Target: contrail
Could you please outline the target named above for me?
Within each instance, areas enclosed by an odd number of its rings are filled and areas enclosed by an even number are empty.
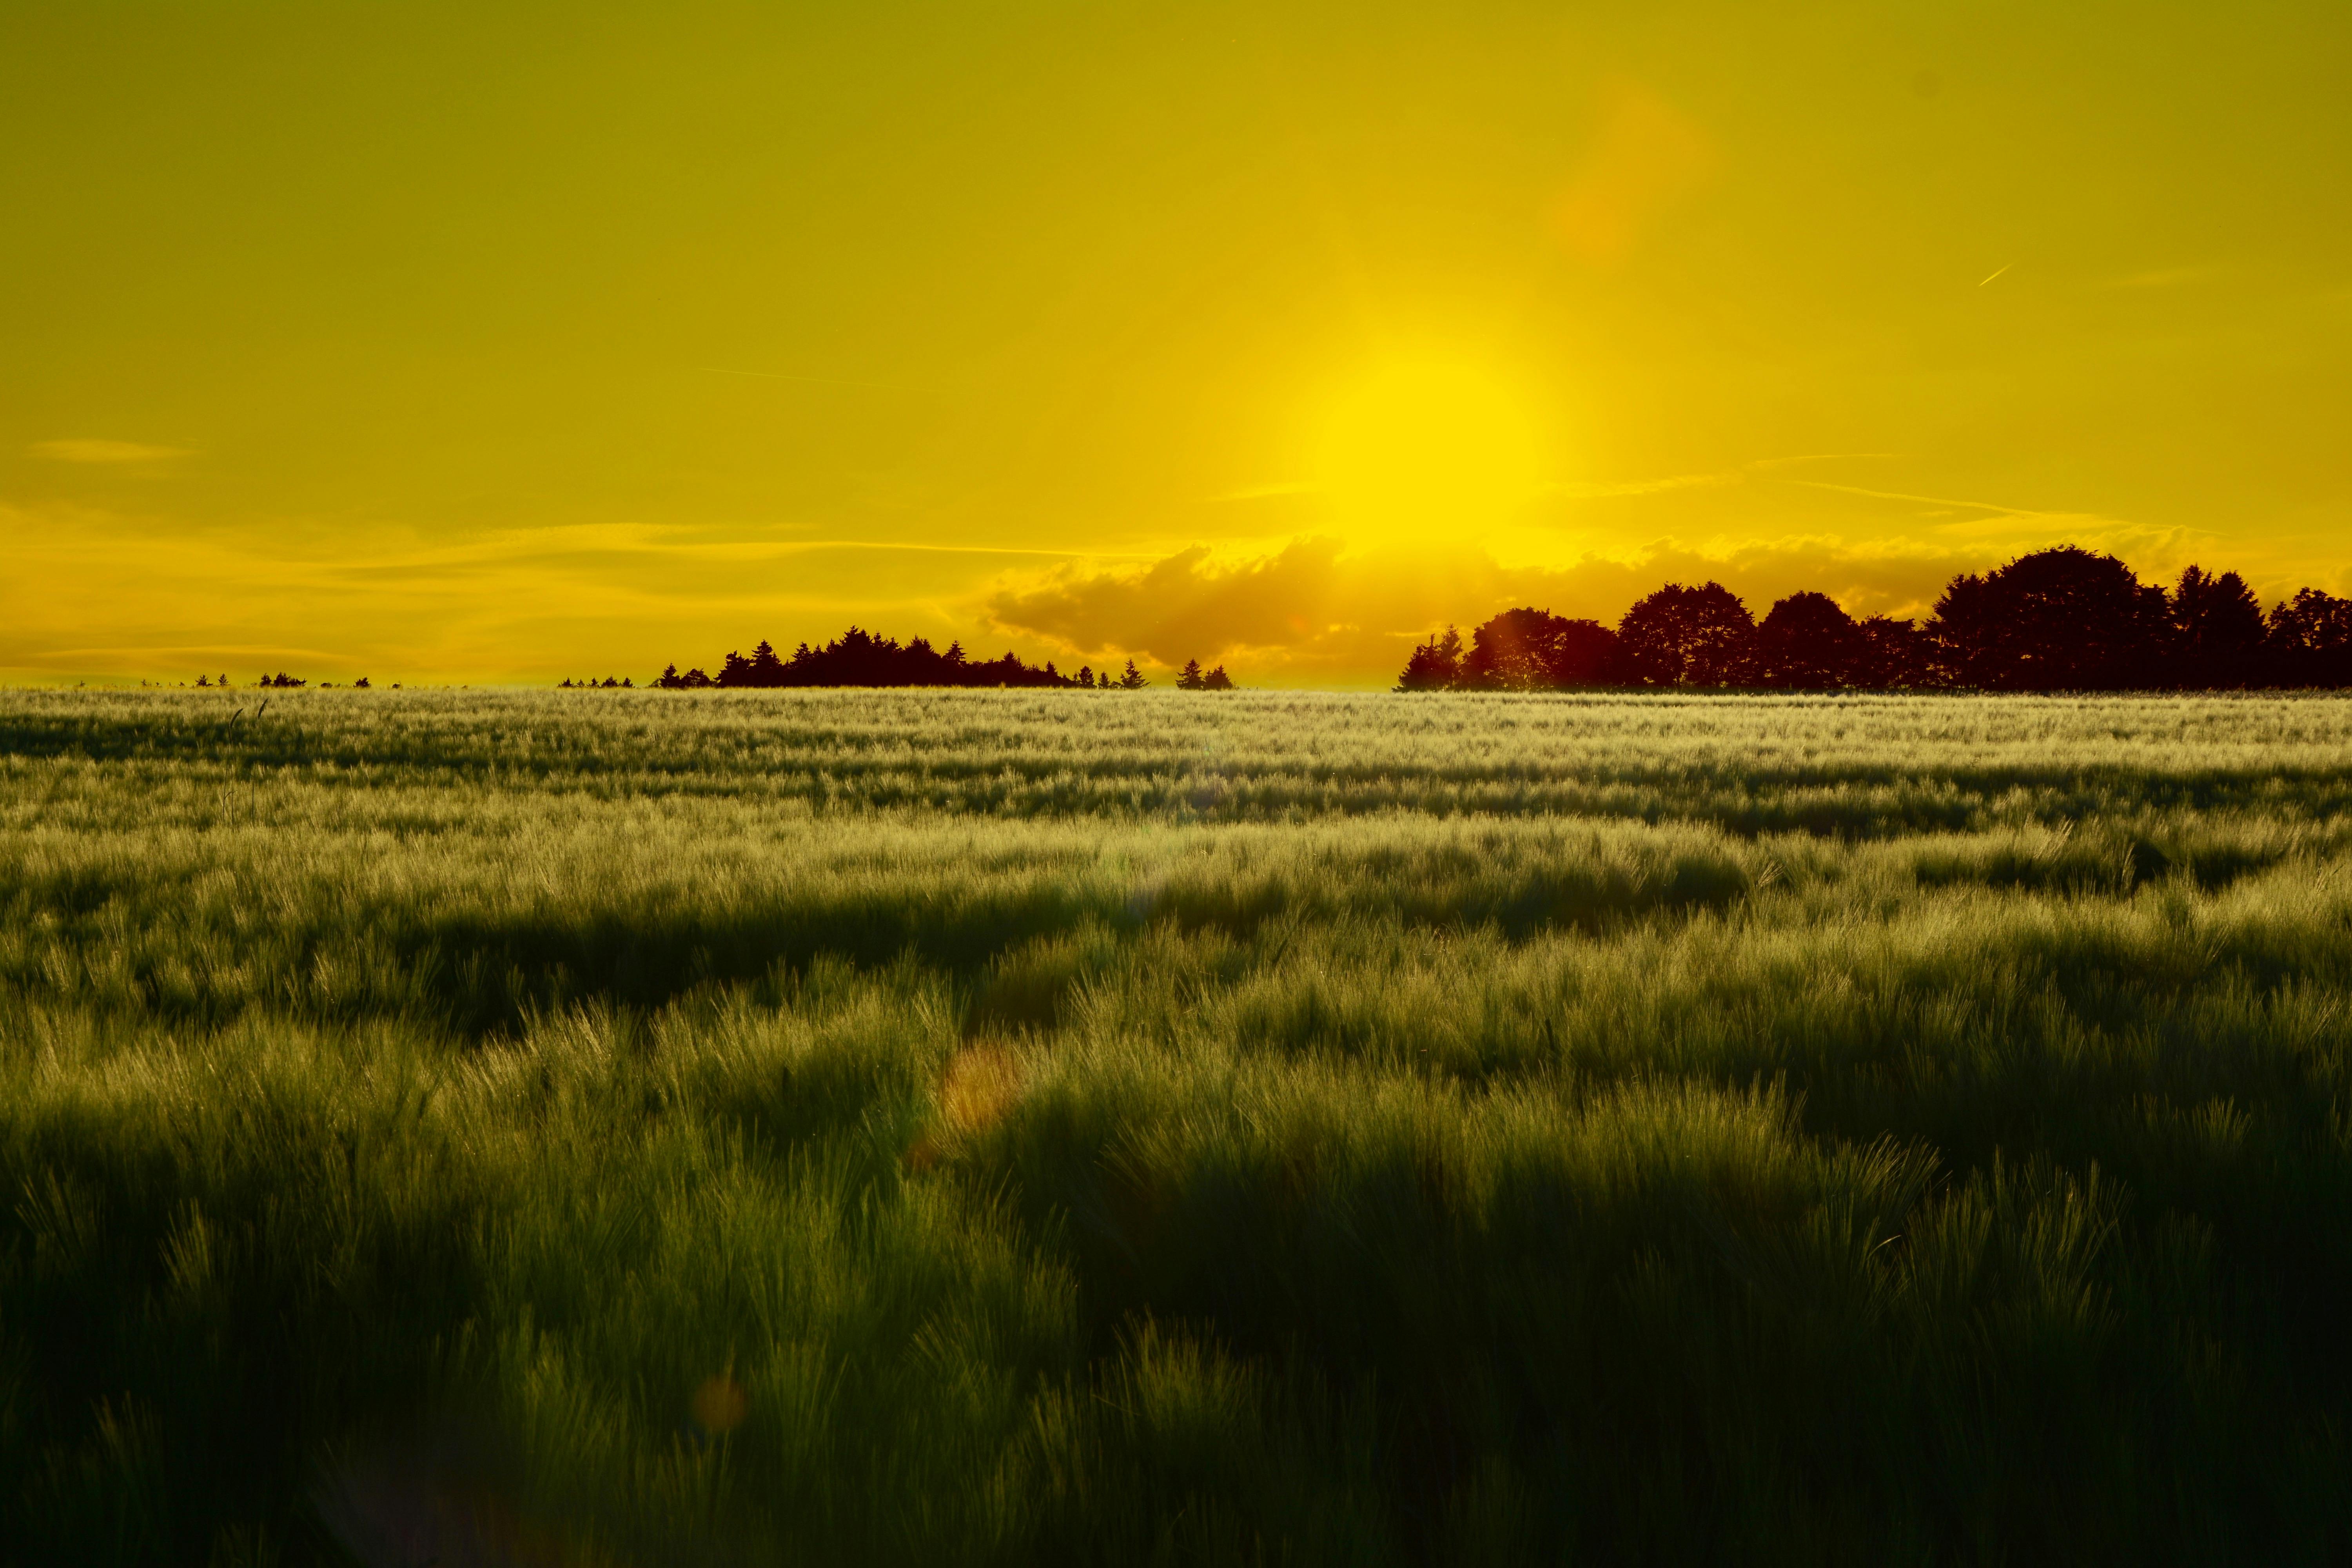
[[[1978,287],[1981,288],[1989,284],[2011,268],[2012,264],[2006,264],[1980,281]]]
[[[766,543],[763,548],[780,553],[820,550],[856,550],[1034,556],[1065,559],[1156,560],[1160,557],[1144,552],[1056,550],[1003,546],[941,544],[905,542],[845,540],[777,541]]]
[[[1969,508],[2013,517],[2064,517],[2070,514],[1948,498],[1937,498],[1812,480],[1791,479],[1781,482],[1880,499],[1895,500],[1939,506]]]

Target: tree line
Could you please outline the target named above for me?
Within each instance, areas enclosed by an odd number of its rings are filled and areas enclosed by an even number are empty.
[[[1064,675],[1050,659],[1041,667],[1029,665],[1010,651],[996,659],[971,659],[956,640],[943,652],[920,637],[904,644],[853,626],[845,635],[815,649],[803,641],[789,658],[779,656],[764,638],[749,657],[730,650],[715,678],[696,668],[680,674],[674,663],[652,684],[667,689],[866,687],[1064,688],[1135,690],[1150,684],[1130,658],[1120,675],[1083,667],[1074,675]]]
[[[289,689],[306,688],[310,683],[306,678],[295,678],[281,669],[274,675],[264,672],[253,684],[257,689]],[[200,674],[194,683],[195,687],[230,689],[233,684],[228,674],[223,673],[215,680],[208,674]],[[369,678],[362,677],[349,683],[354,689],[373,689]],[[330,681],[320,681],[320,689],[331,689],[335,683]]]
[[[2116,556],[2064,546],[2025,554],[1990,573],[1955,576],[1924,624],[1876,615],[1856,620],[1823,593],[1804,591],[1777,601],[1760,622],[1720,584],[1667,584],[1633,605],[1616,627],[1529,608],[1508,609],[1476,628],[1466,649],[1454,627],[1413,648],[1396,690],[1522,690],[1598,686],[1757,688],[1796,689],[1945,688],[2024,691],[2346,687],[2352,684],[2352,601],[2306,587],[2267,612],[2238,574],[2188,567],[2173,588],[2144,584]]]

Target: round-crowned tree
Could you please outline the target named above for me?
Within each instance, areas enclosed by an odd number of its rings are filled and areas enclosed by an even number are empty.
[[[2268,621],[2269,679],[2284,686],[2339,688],[2352,684],[2352,602],[2306,586],[2273,609]]]
[[[1937,604],[1929,627],[1947,677],[1961,685],[2008,690],[2116,689],[2158,685],[2170,636],[2168,602],[2163,588],[2145,585],[2116,558],[2068,546],[2027,554],[1981,577],[1970,574],[1954,579]]]
[[[1635,604],[1621,623],[1618,633],[1623,658],[1633,679],[1641,684],[1712,686],[1740,684],[1748,679],[1755,623],[1742,601],[1717,583],[1710,582],[1696,588],[1671,583]]]
[[[1617,679],[1617,636],[1595,621],[1564,618],[1529,606],[1504,611],[1475,629],[1470,652],[1461,659],[1458,685],[1481,689],[1542,689],[1610,683]]]
[[[1864,631],[1836,602],[1824,594],[1806,590],[1778,601],[1757,629],[1752,647],[1751,677],[1758,684],[1785,689],[1813,689],[1842,688],[1857,683],[1857,677],[1868,661],[1869,640]]]

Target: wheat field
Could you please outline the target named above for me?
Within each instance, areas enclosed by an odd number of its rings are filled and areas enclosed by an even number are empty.
[[[1435,697],[1139,692],[378,693],[0,692],[0,1539],[21,1563],[2329,1563],[2352,1554],[2352,701],[2336,698]]]

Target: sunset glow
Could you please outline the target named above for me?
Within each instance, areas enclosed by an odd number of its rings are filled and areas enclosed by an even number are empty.
[[[1376,366],[1346,389],[1326,414],[1315,464],[1342,536],[1353,543],[1388,545],[1442,541],[1455,548],[1481,546],[1537,498],[1545,454],[1530,413],[1498,379],[1470,365],[1436,360],[1400,360]]]
[[[1817,6],[1779,16],[1724,0],[1622,7],[1249,5],[563,8],[425,3],[358,12],[257,5],[0,7],[0,680],[171,679],[294,665],[318,678],[540,682],[831,635],[853,622],[1044,659],[1234,659],[1262,684],[1376,684],[1429,629],[1522,603],[1612,619],[1661,580],[1715,576],[1751,600],[1817,587],[1860,613],[1921,614],[1950,574],[2071,541],[2168,579],[2190,562],[2242,572],[2263,596],[2352,586],[2352,10],[2302,3],[2215,8]]]

